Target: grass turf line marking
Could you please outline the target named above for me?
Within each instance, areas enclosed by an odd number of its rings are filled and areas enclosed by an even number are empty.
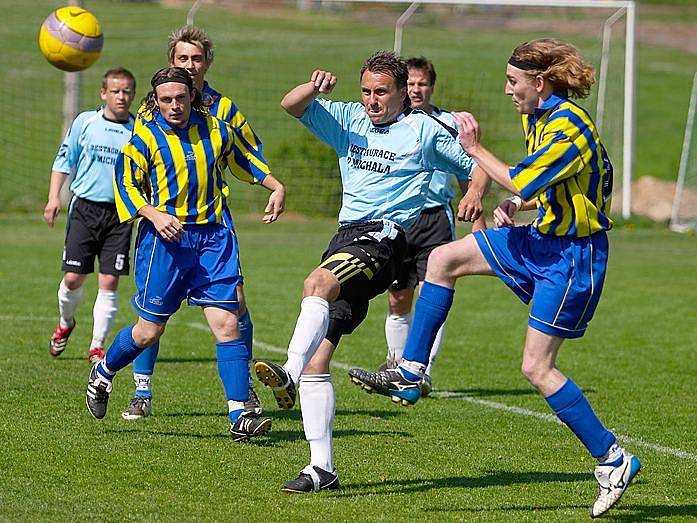
[[[555,415],[544,413],[491,401],[484,400],[461,394],[445,391],[435,391],[431,394],[437,397],[457,399],[485,407],[535,418],[548,422],[563,424]],[[664,446],[652,443],[639,438],[620,434],[615,434],[618,439],[634,445],[676,457],[697,462],[697,454],[685,451],[681,449]],[[0,321],[54,321],[55,317],[21,316],[1,315]],[[288,350],[255,339],[253,345],[269,352],[280,354],[286,354]],[[209,327],[205,324],[197,322],[180,322],[172,321],[172,323],[193,328],[199,330],[210,331]],[[348,371],[355,366],[336,361],[331,361],[331,366]]]

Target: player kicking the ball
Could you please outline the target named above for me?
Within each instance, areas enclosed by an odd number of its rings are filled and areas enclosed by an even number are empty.
[[[291,90],[281,102],[285,110],[336,151],[338,155],[343,187],[342,207],[339,216],[340,229],[330,242],[320,264],[305,280],[301,310],[288,350],[288,358],[283,367],[261,359],[255,365],[256,374],[263,383],[271,386],[280,408],[293,408],[298,384],[305,435],[310,445],[310,464],[294,479],[283,484],[284,492],[308,492],[337,488],[340,480],[333,464],[332,434],[335,411],[335,395],[329,368],[330,360],[342,336],[351,333],[365,318],[370,300],[387,289],[406,253],[405,232],[416,220],[425,203],[428,186],[434,170],[457,171],[468,178],[475,165],[454,137],[454,131],[422,111],[414,111],[408,107],[406,88],[408,72],[405,62],[393,53],[379,52],[368,59],[362,67],[360,85],[363,103],[334,102],[317,98],[318,94],[329,94],[337,80],[330,72],[315,70],[308,81]],[[483,173],[479,181],[483,185],[487,180]]]
[[[507,200],[493,212],[499,229],[478,231],[462,239],[434,250],[429,259],[426,278],[416,305],[416,314],[399,369],[373,373],[354,368],[349,372],[354,381],[406,405],[415,403],[421,395],[419,385],[434,338],[452,306],[455,282],[460,277],[474,275],[498,276],[523,302],[531,304],[521,372],[542,395],[560,420],[567,425],[599,463],[595,470],[599,493],[589,512],[593,518],[602,515],[617,502],[641,467],[639,460],[619,445],[614,434],[600,422],[580,388],[556,367],[556,357],[564,339],[582,337],[600,299],[607,265],[608,243],[606,232],[613,226],[608,214],[612,185],[612,168],[595,126],[587,112],[568,97],[586,97],[594,81],[594,72],[574,46],[547,38],[521,44],[513,52],[507,65],[505,91],[522,117],[528,156],[511,168],[481,146],[479,125],[470,113],[455,113],[460,143],[491,179],[516,196],[518,201]],[[538,215],[532,225],[513,227],[512,219],[521,199],[537,201]]]

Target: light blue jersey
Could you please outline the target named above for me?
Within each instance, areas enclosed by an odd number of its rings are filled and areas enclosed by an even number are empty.
[[[74,170],[75,176],[70,188],[76,196],[95,202],[114,202],[114,164],[119,153],[131,136],[134,125],[134,118],[130,115],[127,123],[119,123],[106,119],[103,108],[80,113],[73,122],[61,145],[53,165],[52,170],[68,174]]]
[[[340,224],[386,219],[396,222],[406,229],[414,223],[425,204],[429,184],[435,170],[456,172],[468,180],[476,164],[462,149],[458,142],[444,126],[422,111],[407,111],[395,123],[385,126],[374,126],[361,103],[334,102],[315,98],[300,119],[301,123],[336,151],[338,155],[343,188],[342,205],[339,216]]]
[[[471,178],[458,170],[448,172],[440,170],[436,170],[433,174],[428,190],[427,200],[424,208],[429,209],[444,206],[449,209],[448,205],[455,196],[451,182],[451,177],[454,175],[457,180],[463,181],[467,181]],[[433,110],[431,115],[447,125],[456,131],[457,130],[455,120],[451,113],[443,110],[433,105]]]

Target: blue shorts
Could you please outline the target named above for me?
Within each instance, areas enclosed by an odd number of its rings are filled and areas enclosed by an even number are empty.
[[[564,338],[577,338],[583,336],[597,306],[603,287],[608,255],[608,240],[605,232],[598,232],[589,237],[559,237],[541,234],[531,226],[524,226],[476,231],[474,235],[481,251],[492,269],[518,296],[525,303],[532,303],[528,324],[532,327],[548,334]]]
[[[237,238],[231,224],[184,225],[185,235],[177,242],[166,242],[157,232],[151,222],[144,219],[140,222],[136,238],[134,261],[134,270],[137,292],[131,301],[138,314],[146,320],[164,324],[178,309],[186,297],[190,306],[213,306],[232,311],[238,310],[237,286],[242,283]]]

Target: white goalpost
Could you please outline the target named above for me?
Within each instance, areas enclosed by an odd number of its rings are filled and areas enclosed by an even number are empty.
[[[696,108],[697,104],[697,72],[695,72],[693,80],[685,131],[673,205],[670,224],[671,230],[678,232],[687,232],[691,230],[697,231],[697,146],[694,133]],[[691,200],[688,205],[687,199]]]
[[[624,81],[622,115],[622,180],[621,209],[622,217],[626,219],[631,217],[631,186],[633,169],[635,113],[635,40],[636,8],[634,0],[422,0],[409,2],[404,0],[332,0],[326,3],[359,3],[410,4],[398,19],[395,26],[394,51],[401,54],[404,26],[421,5],[452,5],[463,6],[576,8],[616,10],[604,21],[602,35],[602,48],[596,106],[595,120],[600,133],[606,124],[607,110],[607,91],[612,29],[615,23],[624,18],[626,25],[624,44]]]

